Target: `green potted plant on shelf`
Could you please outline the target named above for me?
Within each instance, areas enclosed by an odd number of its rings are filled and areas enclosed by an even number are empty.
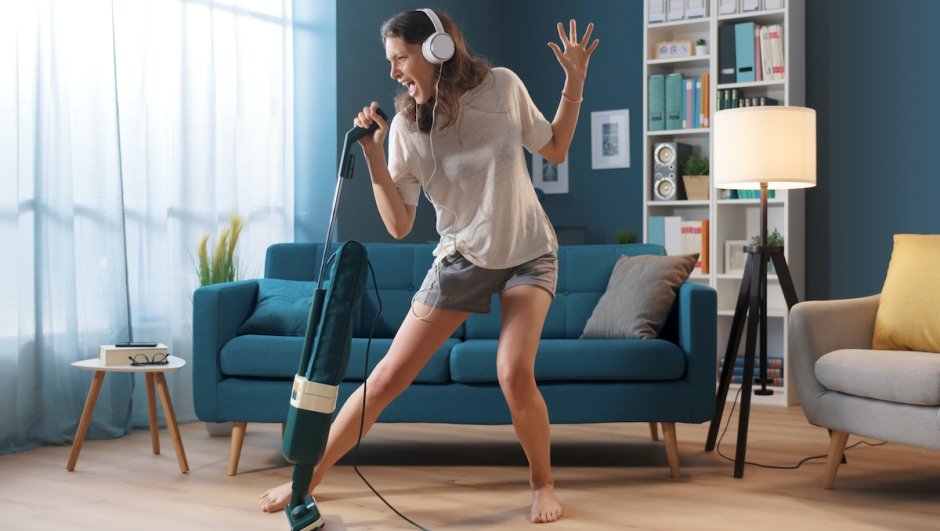
[[[703,56],[708,55],[709,51],[707,44],[705,39],[698,39],[695,44],[695,56]]]
[[[767,237],[767,246],[775,246],[784,247],[784,238],[775,227],[772,233],[769,233]],[[755,235],[751,237],[751,245],[756,246],[760,245],[760,235]],[[771,274],[776,274],[775,269],[772,261],[768,261],[767,271]]]
[[[618,244],[629,244],[636,243],[637,239],[637,231],[630,229],[617,229],[617,240]]]
[[[709,199],[709,160],[706,155],[692,154],[686,160],[682,162],[683,178],[683,182],[685,189],[687,200],[705,200]]]

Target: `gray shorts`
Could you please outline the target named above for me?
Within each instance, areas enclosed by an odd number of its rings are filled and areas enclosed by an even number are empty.
[[[519,285],[534,285],[543,288],[554,298],[557,281],[557,258],[554,252],[548,253],[523,264],[511,268],[494,270],[480,267],[473,264],[459,253],[455,252],[435,261],[428,273],[414,300],[428,306],[455,311],[486,314],[490,312],[491,296]]]

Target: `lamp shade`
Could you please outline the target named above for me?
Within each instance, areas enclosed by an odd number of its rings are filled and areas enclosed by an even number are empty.
[[[768,189],[784,189],[812,187],[816,185],[816,110],[800,107],[778,106],[758,106],[724,110],[715,113],[713,120],[713,148],[712,174],[715,187],[726,189],[759,189],[761,183],[768,183]]]

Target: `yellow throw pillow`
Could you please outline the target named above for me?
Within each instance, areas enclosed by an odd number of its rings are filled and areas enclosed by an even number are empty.
[[[924,235],[900,234],[894,236],[894,247],[876,316],[872,348],[878,350],[907,350],[940,353],[940,264],[940,235]]]

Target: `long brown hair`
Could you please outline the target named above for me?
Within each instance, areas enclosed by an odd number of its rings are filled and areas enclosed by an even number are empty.
[[[396,111],[404,117],[413,129],[415,122],[420,131],[429,132],[432,126],[435,99],[438,99],[435,119],[439,129],[443,129],[454,123],[457,119],[459,99],[468,90],[481,84],[491,71],[486,59],[470,56],[461,32],[448,16],[435,10],[443,28],[454,40],[455,50],[453,57],[435,68],[440,69],[440,79],[436,96],[420,106],[407,92],[400,93],[395,100]],[[405,11],[394,16],[383,24],[381,30],[383,45],[388,38],[402,38],[407,44],[420,45],[435,32],[434,26],[427,14],[422,11]]]

